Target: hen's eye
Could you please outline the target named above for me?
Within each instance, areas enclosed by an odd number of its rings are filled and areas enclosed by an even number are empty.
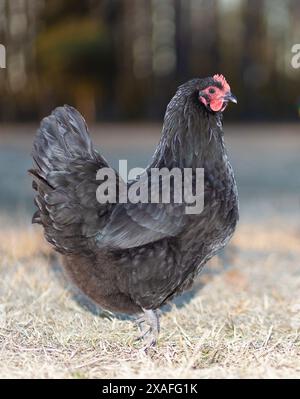
[[[209,89],[209,93],[211,93],[211,94],[215,93],[215,89],[211,88]]]

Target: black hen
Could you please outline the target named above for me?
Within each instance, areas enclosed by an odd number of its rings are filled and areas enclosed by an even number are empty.
[[[145,312],[142,321],[147,321],[150,327],[147,333],[151,344],[155,342],[159,329],[157,309],[176,295],[189,288],[206,262],[227,244],[233,233],[238,219],[238,195],[232,168],[228,160],[223,138],[222,113],[229,101],[237,102],[222,74],[203,79],[194,79],[179,87],[167,108],[160,141],[147,171],[154,167],[204,168],[205,195],[203,212],[196,215],[186,214],[184,204],[177,203],[163,204],[126,203],[102,204],[96,200],[96,191],[99,184],[95,176],[99,169],[108,166],[104,158],[94,149],[83,118],[75,109],[69,106],[59,107],[43,120],[35,138],[32,154],[35,166],[29,171],[33,178],[33,187],[37,192],[35,202],[38,208],[33,217],[33,223],[43,224],[46,239],[63,257],[64,267],[73,282],[88,296],[105,309],[131,314]]]

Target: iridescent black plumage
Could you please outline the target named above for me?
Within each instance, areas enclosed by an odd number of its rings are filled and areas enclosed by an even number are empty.
[[[57,108],[51,115],[43,120],[35,138],[33,150],[34,167],[30,172],[34,180],[33,187],[38,192],[35,201],[38,209],[33,218],[33,222],[43,224],[46,238],[62,256],[65,269],[73,281],[81,290],[102,307],[114,311],[132,314],[148,309],[156,310],[173,297],[191,286],[195,277],[207,261],[228,242],[234,231],[238,217],[238,204],[236,184],[231,166],[228,161],[223,136],[221,112],[212,112],[199,102],[197,95],[204,88],[215,83],[213,78],[191,80],[180,87],[167,107],[161,138],[148,170],[152,167],[205,168],[205,204],[203,212],[198,215],[185,215],[184,204],[100,204],[96,199],[96,190],[99,183],[96,179],[97,170],[108,165],[102,156],[93,148],[84,120],[74,108],[67,106]]]

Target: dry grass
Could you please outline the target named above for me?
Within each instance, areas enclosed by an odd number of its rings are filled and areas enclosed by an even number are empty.
[[[0,360],[0,377],[13,378],[67,378],[164,377],[211,378],[238,377],[269,378],[300,377],[300,271],[299,267],[300,245],[299,232],[293,228],[284,228],[277,222],[272,225],[241,225],[236,234],[227,260],[228,268],[220,267],[220,261],[216,260],[209,265],[202,279],[206,284],[203,289],[185,297],[184,304],[166,309],[161,318],[162,330],[158,346],[147,354],[140,350],[141,345],[133,340],[137,331],[130,320],[123,320],[107,314],[94,315],[77,304],[69,291],[61,284],[49,266],[52,254],[41,238],[39,229],[20,227],[0,230]]]

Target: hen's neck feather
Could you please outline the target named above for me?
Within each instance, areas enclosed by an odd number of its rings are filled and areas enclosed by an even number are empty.
[[[175,95],[169,104],[165,115],[161,138],[155,153],[150,167],[166,167],[170,168],[174,167],[185,168],[189,167],[196,168],[207,167],[207,164],[213,164],[216,162],[222,162],[226,157],[226,153],[223,139],[222,122],[222,113],[210,113],[202,105],[195,103],[191,97],[186,98]]]

